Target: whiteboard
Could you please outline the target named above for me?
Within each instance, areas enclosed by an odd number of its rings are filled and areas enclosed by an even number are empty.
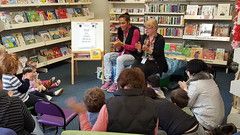
[[[100,49],[102,52],[104,49],[104,35],[103,20],[93,20],[89,21],[81,21],[71,22],[71,37],[72,51],[81,51],[95,49]]]

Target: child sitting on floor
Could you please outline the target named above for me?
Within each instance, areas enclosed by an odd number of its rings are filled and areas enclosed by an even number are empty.
[[[160,87],[160,76],[159,76],[156,74],[152,75],[151,75],[147,78],[146,82],[147,80],[147,86],[148,88],[152,88],[160,98],[165,98],[165,96],[163,92]]]
[[[189,98],[186,91],[180,88],[177,89],[172,91],[170,97],[172,102],[181,108],[183,108],[187,106],[188,104]]]
[[[88,117],[88,119],[91,125],[91,128],[95,123],[97,119],[98,115],[98,114],[100,110],[105,103],[105,95],[103,91],[99,88],[92,88],[88,90],[87,90],[85,94],[84,95],[84,104],[82,103],[77,103],[75,99],[71,98],[67,101],[68,106],[80,114],[81,114],[79,118],[81,121],[81,117]],[[81,127],[83,126],[82,124]],[[86,112],[88,113],[85,113]]]
[[[31,81],[30,82],[29,92],[33,94],[41,97],[46,98],[49,100],[53,99],[52,98],[51,96],[60,96],[58,95],[62,94],[63,90],[61,87],[59,90],[54,91],[50,90],[51,88],[59,86],[60,82],[60,80],[59,80],[56,82],[54,82],[55,77],[51,78],[50,80],[46,80],[42,81],[38,79],[38,73],[36,72],[36,68],[33,66],[27,66],[23,68],[23,75],[27,73],[32,73],[33,75],[33,80]]]

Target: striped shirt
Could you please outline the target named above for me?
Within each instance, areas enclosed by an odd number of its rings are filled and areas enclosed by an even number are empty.
[[[30,135],[30,133],[34,130],[35,124],[35,123],[32,117],[31,116],[30,111],[29,113],[25,105],[19,98],[13,97],[9,97],[5,91],[0,90],[0,127],[9,128],[13,130],[19,135]]]
[[[18,89],[22,84],[21,82],[16,76],[8,74],[3,74],[2,76],[3,90],[11,91],[9,90],[13,91],[13,97],[18,97],[24,102],[26,102],[27,101],[29,97],[28,92],[26,92],[22,93],[18,91]]]

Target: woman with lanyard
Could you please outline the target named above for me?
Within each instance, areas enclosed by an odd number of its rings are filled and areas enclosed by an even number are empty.
[[[119,16],[119,22],[120,26],[117,31],[117,38],[113,45],[117,52],[111,52],[104,55],[104,72],[105,82],[101,89],[106,90],[109,92],[113,92],[117,90],[117,79],[120,73],[124,68],[133,64],[135,59],[133,54],[136,54],[135,44],[140,40],[140,33],[139,28],[130,24],[130,17],[128,13],[126,13]],[[113,66],[116,66],[116,70],[114,73],[113,70]]]
[[[149,19],[149,20],[145,22],[144,27],[145,25],[145,31],[146,33],[141,40],[141,42],[139,42],[135,45],[135,49],[136,47],[138,53],[138,57],[136,59],[136,63],[135,61],[134,66],[139,67],[142,69],[145,74],[145,78],[149,77],[151,75],[160,73],[158,74],[161,76],[163,72],[167,72],[168,71],[168,67],[164,53],[164,49],[165,41],[162,35],[161,35],[157,33],[158,25],[156,20],[152,18]]]

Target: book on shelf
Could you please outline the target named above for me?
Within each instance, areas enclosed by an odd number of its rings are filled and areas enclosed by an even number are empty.
[[[70,37],[70,31],[69,31],[64,27],[59,27],[58,30],[61,37]]]
[[[0,20],[6,25],[10,24],[11,20],[11,18],[9,12],[5,11],[0,11]]]
[[[25,40],[26,45],[32,44],[37,42],[36,41],[34,34],[31,32],[23,32],[24,42]]]
[[[90,52],[90,58],[93,59],[101,59],[102,54],[101,53],[101,49],[91,49]]]
[[[61,38],[61,36],[59,32],[56,28],[52,28],[48,30],[50,35],[52,39],[57,39]]]
[[[55,9],[55,13],[56,13],[58,19],[64,19],[68,18],[67,15],[67,10],[64,8],[57,8],[59,9]]]
[[[56,3],[56,1],[54,0],[47,0],[47,3]]]
[[[193,48],[195,47],[191,48],[191,53],[190,57],[196,59],[202,59],[203,54],[202,56],[203,52],[203,48]]]
[[[216,36],[225,37],[229,37],[229,35],[230,29],[229,24],[222,24],[216,23],[214,26],[214,31],[213,35]]]
[[[66,3],[65,0],[57,0],[58,3]]]
[[[11,34],[15,37],[15,38],[18,46],[22,46],[26,44],[25,43],[22,33],[18,32],[16,33]]]
[[[200,23],[199,30],[199,36],[205,36],[210,37],[212,35],[213,25],[214,24],[203,23],[201,25]]]
[[[12,35],[7,35],[2,37],[2,41],[3,45],[7,48],[13,48],[18,46],[17,43],[17,42],[14,36]]]
[[[42,4],[48,3],[47,2],[47,0],[39,0],[39,3]]]
[[[184,35],[191,35],[196,36],[198,33],[198,24],[192,23],[186,23],[184,31]]]
[[[218,4],[217,11],[217,16],[229,16],[230,14],[230,9],[231,5],[229,4]]]
[[[8,4],[17,4],[17,0],[8,0]]]
[[[38,43],[45,41],[44,40],[42,36],[40,35],[38,34],[40,33],[38,33],[34,34],[34,36],[37,44]]]
[[[39,31],[39,35],[45,40],[43,41],[47,41],[51,40],[51,37],[48,31],[44,30],[45,31]]]
[[[82,7],[82,12],[83,16],[89,16],[90,14],[89,8],[87,7]]]
[[[205,59],[214,60],[215,58],[215,49],[210,48],[207,48],[203,49],[203,59]]]
[[[61,47],[60,46],[60,50],[62,54],[62,55],[66,55],[69,54],[69,49],[65,46]]]
[[[74,14],[74,9],[72,8],[67,8],[66,11],[67,9],[67,14],[68,18],[76,17],[75,12]]]
[[[38,15],[37,11],[31,10],[32,11],[27,11],[25,12],[27,16],[28,22],[36,22],[41,21],[39,14]]]
[[[33,62],[39,63],[38,56],[37,55],[29,57],[29,60]]]
[[[54,10],[47,10],[46,13],[46,20],[52,20],[57,19],[56,15]]]
[[[11,18],[11,24],[19,24],[28,22],[27,19],[26,14],[22,11],[18,11],[20,12],[11,12],[9,13]]]
[[[187,5],[186,14],[186,15],[197,16],[198,14],[198,10],[199,6],[197,5]]]
[[[57,58],[63,56],[60,50],[60,47],[53,47],[52,50],[55,58]]]
[[[40,18],[42,21],[47,20],[47,18],[46,14],[44,10],[37,10],[37,14],[38,13]]]
[[[225,50],[224,48],[217,48],[216,51],[215,60],[219,60],[223,61],[224,60]]]
[[[2,0],[0,1],[2,5],[9,4],[8,0]]]
[[[201,14],[204,19],[212,19],[214,14],[214,9],[217,7],[214,5],[203,5],[202,7],[202,11],[201,9],[202,13]]]
[[[17,0],[17,3],[20,4],[27,4],[29,2],[26,0]]]
[[[55,57],[54,53],[52,49],[48,49],[46,53],[47,53],[47,57],[46,55],[48,61],[49,60],[56,58]]]
[[[74,8],[74,15],[75,17],[79,17],[83,16],[82,9],[80,8]]]

